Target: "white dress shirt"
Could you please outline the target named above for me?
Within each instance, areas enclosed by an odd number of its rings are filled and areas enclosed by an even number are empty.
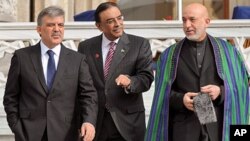
[[[106,58],[110,47],[109,43],[110,45],[110,42],[115,42],[117,44],[119,40],[119,38],[113,41],[108,40],[104,34],[102,34],[102,51],[103,65],[103,69],[104,69]]]
[[[45,81],[46,83],[47,81],[47,67],[49,56],[47,53],[48,50],[51,50],[41,41],[40,40],[41,52],[41,57],[43,70]],[[61,49],[61,45],[60,44],[51,49],[55,54],[54,53],[55,67],[57,71],[57,68],[59,60],[60,53]]]

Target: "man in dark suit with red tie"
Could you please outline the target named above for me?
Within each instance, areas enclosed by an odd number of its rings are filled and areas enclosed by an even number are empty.
[[[50,6],[41,11],[37,20],[37,31],[41,37],[41,41],[37,44],[33,46],[24,48],[16,51],[13,56],[6,86],[4,98],[4,105],[7,116],[7,120],[10,127],[15,136],[15,141],[75,141],[80,138],[78,129],[81,127],[81,134],[83,137],[84,141],[92,141],[95,135],[95,127],[98,110],[97,101],[97,96],[85,57],[81,54],[66,48],[62,43],[64,32],[64,12],[61,8],[54,6]],[[82,123],[79,122],[81,117]]]
[[[145,110],[142,96],[142,92],[147,91],[150,87],[153,80],[152,66],[152,55],[149,42],[144,38],[124,33],[123,16],[115,3],[107,2],[99,5],[96,10],[95,17],[96,26],[103,34],[84,41],[79,44],[78,51],[86,55],[93,81],[97,90],[99,107],[96,130],[96,134],[95,141],[107,141],[111,140],[124,141],[143,141],[145,130]]]

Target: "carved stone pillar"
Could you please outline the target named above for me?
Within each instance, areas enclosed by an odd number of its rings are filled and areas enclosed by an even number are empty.
[[[0,21],[11,22],[17,21],[17,0],[0,0]]]

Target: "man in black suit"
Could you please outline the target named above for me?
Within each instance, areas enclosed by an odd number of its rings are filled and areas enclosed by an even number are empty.
[[[142,92],[147,91],[150,87],[153,80],[152,67],[151,69],[152,59],[152,55],[149,41],[143,38],[124,33],[123,16],[115,3],[107,2],[99,5],[96,10],[95,17],[96,25],[99,30],[103,32],[103,34],[84,41],[79,44],[78,51],[86,55],[93,81],[98,93],[99,110],[98,114],[95,140],[101,141],[116,140],[123,141],[121,140],[134,141],[142,141],[145,133],[145,110],[142,96]],[[115,45],[109,46],[112,41]],[[111,51],[113,53],[110,58]]]
[[[14,54],[8,76],[4,98],[4,105],[9,125],[15,136],[16,141],[72,141],[80,139],[78,128],[81,127],[81,134],[84,140],[92,141],[95,134],[95,127],[98,110],[97,99],[97,94],[90,76],[89,69],[84,56],[81,54],[66,48],[61,42],[62,42],[64,34],[64,12],[61,8],[54,6],[50,6],[41,11],[37,20],[37,31],[41,37],[41,41],[37,44],[33,46],[17,50]],[[83,123],[78,122],[81,118]]]

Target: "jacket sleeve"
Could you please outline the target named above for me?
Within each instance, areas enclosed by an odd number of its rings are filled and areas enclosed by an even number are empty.
[[[79,83],[79,96],[78,96],[80,108],[81,116],[83,120],[83,124],[84,122],[88,122],[94,125],[95,127],[96,123],[97,116],[98,110],[98,99],[96,90],[93,84],[93,81],[89,71],[88,63],[87,65],[86,60],[85,56],[84,56],[81,62],[80,68]]]
[[[130,92],[133,93],[141,93],[146,91],[150,89],[152,82],[154,78],[153,74],[152,61],[152,54],[150,45],[148,40],[144,39],[140,47],[140,49],[137,60],[136,65],[136,75],[130,76],[131,81],[130,88]]]
[[[19,104],[20,86],[20,60],[18,56],[15,51],[11,61],[11,65],[8,73],[8,77],[4,96],[3,101],[4,108],[7,115],[7,120],[10,127],[13,132],[13,127],[14,127],[18,120],[18,112],[19,112],[18,108]]]

